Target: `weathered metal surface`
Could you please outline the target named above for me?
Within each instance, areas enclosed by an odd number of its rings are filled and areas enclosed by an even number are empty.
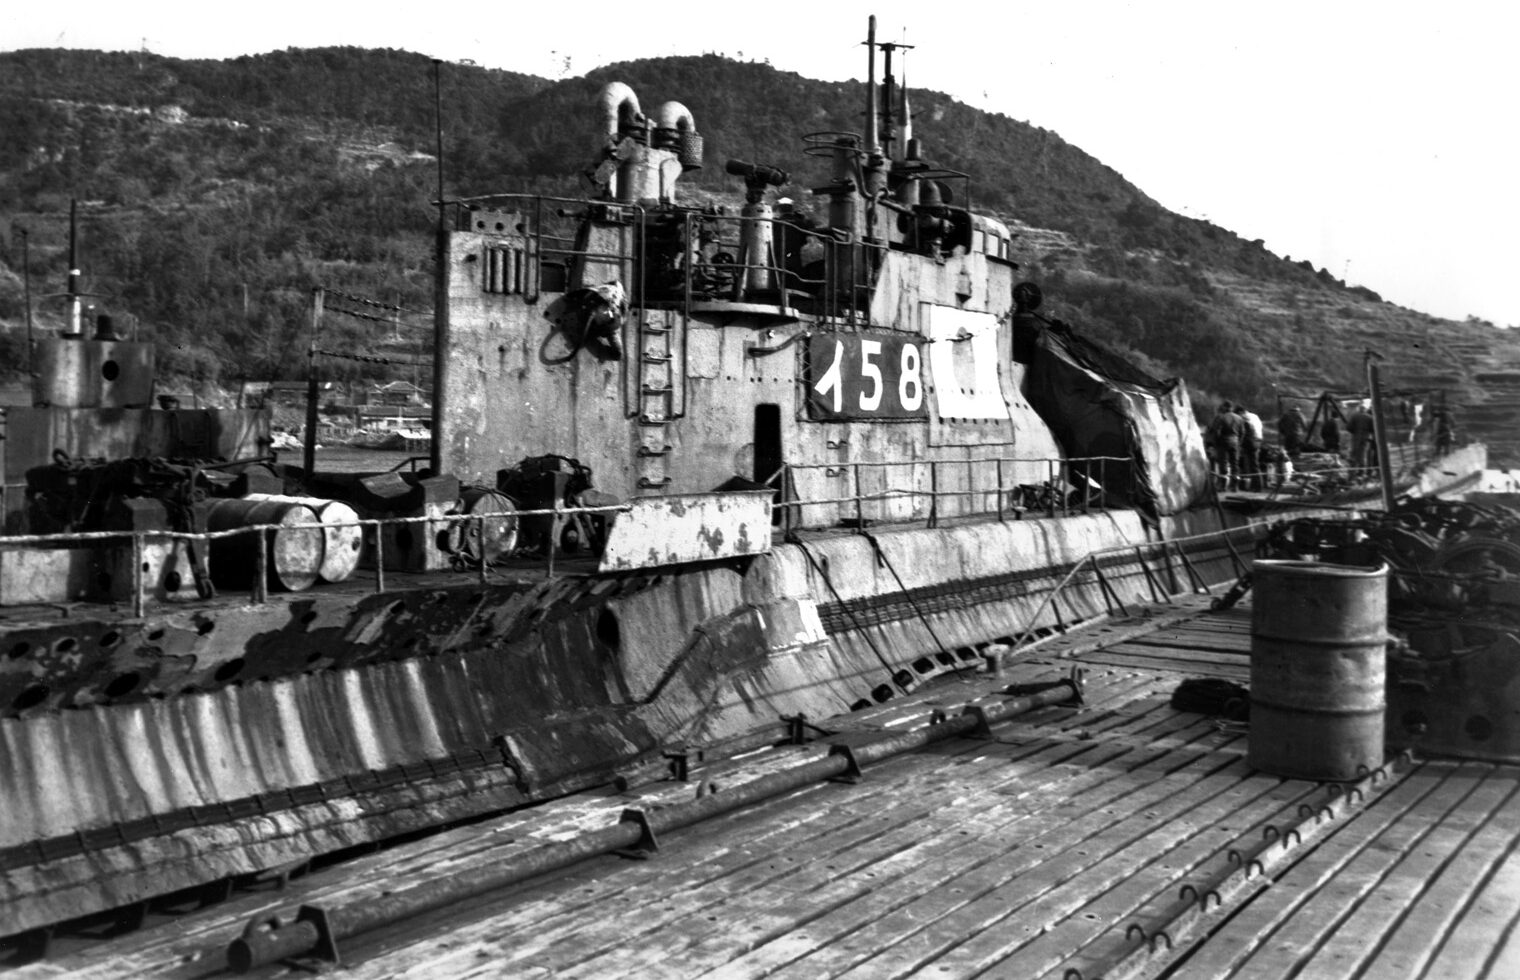
[[[453,535],[456,539],[453,547],[456,552],[473,561],[493,562],[510,554],[517,545],[518,537],[517,517],[512,516],[516,508],[506,495],[496,491],[479,488],[464,488],[461,498],[463,512],[479,519],[455,525]]]
[[[507,861],[479,864],[471,873],[454,875],[380,899],[321,909],[326,935],[310,927],[309,906],[302,910],[302,920],[289,927],[268,927],[262,912],[228,948],[228,963],[239,973],[282,959],[314,952],[323,938],[330,942],[393,924],[422,913],[572,865],[594,855],[642,844],[649,851],[657,849],[656,835],[680,829],[788,793],[821,780],[860,777],[862,764],[876,762],[1046,707],[1080,702],[1081,685],[1074,676],[1070,682],[1058,683],[1038,694],[987,703],[954,717],[939,718],[911,732],[882,736],[851,746],[837,745],[824,756],[740,784],[721,794],[711,793],[646,811],[625,810],[617,824],[550,844]]]
[[[1520,652],[1510,637],[1520,628],[1520,514],[1503,507],[1429,498],[1400,499],[1391,513],[1329,519],[1300,519],[1274,527],[1266,543],[1272,555],[1316,557],[1323,561],[1368,564],[1383,560],[1391,567],[1388,598],[1389,632],[1394,639],[1388,651],[1386,736],[1390,744],[1426,753],[1502,762],[1520,761]]]
[[[769,976],[798,978],[896,975],[1150,976],[1187,954],[1185,975],[1278,976],[1303,967],[1316,975],[1507,976],[1507,936],[1520,907],[1510,856],[1520,840],[1519,780],[1511,770],[1422,762],[1411,771],[1376,775],[1343,792],[1251,771],[1243,736],[1168,706],[1166,694],[1187,671],[1094,671],[1083,708],[1048,707],[992,730],[993,740],[959,739],[864,767],[861,783],[828,783],[776,798],[744,818],[657,831],[658,852],[651,861],[596,862],[525,881],[485,898],[344,940],[344,974],[359,980],[393,976]],[[302,905],[342,910],[438,896],[460,876],[543,852],[579,833],[613,831],[627,806],[654,813],[721,796],[826,750],[814,745],[696,766],[689,782],[653,782],[619,794],[589,793],[499,817],[300,879],[283,892],[254,892],[223,907],[167,918],[157,929],[116,939],[46,967],[50,973],[177,975],[189,964],[218,964],[221,947],[250,921]],[[1034,686],[1063,676],[1056,666],[1022,662],[1002,678],[968,676],[920,696],[818,722],[849,742],[918,737],[937,716],[988,702],[1007,681]],[[1163,627],[1190,636],[1241,619],[1194,610],[1194,622]]]
[[[0,452],[4,452],[5,510],[0,522],[7,533],[22,533],[25,529],[25,474],[31,468],[50,465],[58,449],[73,458],[192,457],[234,459],[260,455],[269,449],[270,429],[269,414],[252,410],[222,409],[184,409],[169,411],[137,408],[87,409],[29,407],[7,407],[5,437]]]
[[[873,700],[899,666],[917,681],[960,666],[958,657],[924,655],[1008,631],[1019,597],[989,592],[974,604],[914,611],[918,595],[898,608],[899,618],[830,639],[812,600],[771,598],[827,592],[794,546],[757,556],[744,570],[720,561],[658,575],[479,583],[475,573],[407,579],[376,595],[368,581],[294,594],[273,593],[267,606],[199,602],[131,624],[76,616],[7,630],[0,654],[0,720],[12,758],[52,758],[46,766],[13,770],[5,798],[32,801],[8,813],[17,868],[8,904],[31,923],[101,907],[129,894],[190,885],[292,859],[295,839],[317,852],[595,781],[671,742],[734,736],[799,709],[814,718]],[[830,537],[808,547],[831,568],[839,597],[847,601],[988,569],[1038,547],[1020,543],[1031,532],[1076,553],[1135,534],[1131,515],[1098,515],[1069,522],[1029,522],[879,538],[895,577],[862,536]],[[183,862],[183,840],[209,819],[241,839],[213,860]],[[74,802],[36,823],[33,803],[53,799],[39,781],[45,772],[69,772]],[[126,770],[91,748],[105,743],[139,760]],[[121,794],[86,793],[124,771],[134,772]],[[904,660],[889,670],[881,660],[881,642],[896,643]],[[194,787],[191,796],[156,795],[134,787]],[[30,840],[44,843],[53,859],[22,852]],[[264,825],[300,828],[296,837],[265,834]],[[472,796],[449,785],[496,786]],[[429,801],[409,817],[404,811],[413,799]],[[555,719],[544,718],[544,704],[561,706]]]
[[[45,630],[14,641],[0,667],[18,669],[15,719],[0,720],[5,758],[23,761],[0,772],[0,795],[17,802],[0,814],[0,864],[10,869],[5,900],[13,921],[36,925],[114,904],[132,890],[172,889],[289,860],[287,834],[261,830],[270,818],[322,851],[597,781],[668,742],[748,730],[795,704],[818,714],[843,707],[876,682],[859,676],[868,666],[833,660],[815,616],[773,605],[756,610],[738,603],[738,577],[722,567],[685,575],[663,590],[636,576],[610,583],[573,579],[485,591],[477,584],[332,602],[302,596],[213,616],[200,612],[150,621],[131,637],[87,623],[78,636]],[[208,823],[237,838],[215,858],[183,862],[183,840]],[[429,791],[439,780],[477,781],[505,771],[513,797]],[[53,692],[49,677],[67,678],[74,664],[106,686]],[[105,701],[94,711],[41,714],[41,705],[57,697]],[[167,684],[203,687],[206,693],[153,698]],[[158,647],[178,650],[178,658],[149,656]],[[118,855],[109,871],[99,856]],[[546,718],[545,703],[563,709]],[[414,799],[433,801],[413,812]]]
[[[1476,643],[1465,648],[1426,655],[1411,650],[1390,651],[1388,667],[1387,710],[1387,739],[1392,746],[1412,748],[1423,754],[1445,755],[1507,763],[1520,763],[1520,642],[1510,633],[1491,630],[1474,630]]]
[[[1352,779],[1383,764],[1385,664],[1388,571],[1303,561],[1257,560],[1252,567],[1254,590],[1250,686],[1251,700],[1250,762],[1266,772],[1295,777],[1338,780]]]
[[[223,531],[263,525],[279,525],[275,530],[257,531],[213,539],[210,549],[211,574],[218,585],[244,588],[257,577],[258,551],[267,550],[267,573],[270,586],[300,592],[316,582],[324,553],[324,531],[319,528],[298,526],[320,524],[316,513],[305,505],[283,501],[220,499],[205,504],[204,518],[207,531]]]
[[[321,561],[317,569],[318,578],[325,583],[342,582],[351,577],[358,568],[363,546],[363,530],[358,524],[359,517],[354,508],[341,501],[314,497],[252,493],[245,495],[244,500],[296,504],[309,507],[324,526],[322,530],[323,546]]]
[[[114,553],[109,549],[49,548],[0,548],[0,605],[70,602],[95,595],[98,578],[111,566]]]
[[[599,571],[621,571],[762,554],[771,549],[771,491],[766,490],[633,498],[628,511],[617,514],[600,562]]]
[[[34,404],[64,408],[143,408],[151,402],[154,380],[154,346],[150,343],[55,337],[43,337],[34,342],[32,367]]]

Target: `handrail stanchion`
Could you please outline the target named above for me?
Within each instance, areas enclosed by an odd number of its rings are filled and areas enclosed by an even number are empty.
[[[1082,509],[1084,515],[1091,515],[1091,501],[1093,481],[1091,479],[1091,468],[1090,463],[1083,468],[1083,486],[1082,490],[1083,494]],[[1101,474],[1102,457],[1099,460]]]
[[[863,514],[863,490],[861,484],[861,471],[859,463],[852,463],[851,467],[853,475],[856,519],[856,528],[860,533],[864,533],[866,526]]]
[[[1025,628],[1011,646],[1010,655],[1018,652],[1035,629],[1040,616],[1047,607],[1052,607],[1056,599],[1081,568],[1089,560],[1087,555],[1073,565],[1054,588],[1043,597],[1041,602],[1025,624]],[[1060,621],[1059,610],[1057,607],[1056,613],[1058,624]]]
[[[1099,458],[1100,468],[1100,485],[1099,508],[1106,512],[1107,508],[1107,488],[1106,465],[1108,457],[1104,456]]]
[[[1137,562],[1147,581],[1152,597],[1152,601],[1156,603],[1163,601],[1172,602],[1170,596],[1163,595],[1146,559],[1143,547],[1137,544],[1135,550]]]
[[[268,553],[270,545],[267,528],[261,526],[255,533],[258,539],[257,543],[255,575],[251,592],[251,602],[256,605],[266,603],[268,596]]]
[[[798,515],[794,514],[788,500],[788,488],[795,488],[795,478],[792,464],[784,462],[781,474],[780,503],[782,512],[781,523],[784,538],[791,538]]]
[[[386,590],[385,575],[385,557],[383,525],[380,520],[369,521],[374,531],[376,574],[376,593],[382,593]]]
[[[962,514],[980,512],[977,504],[976,479],[975,475],[977,459],[967,459],[967,482],[964,506],[960,509]]]
[[[547,547],[547,577],[552,580],[555,570],[555,557],[561,530],[560,500],[557,494],[552,502],[551,532]]]
[[[930,495],[931,499],[927,527],[934,528],[938,526],[938,493],[937,464],[936,460],[930,460]]]
[[[484,587],[487,583],[487,567],[488,563],[486,542],[485,513],[476,514],[477,523],[479,571],[478,578],[479,584]]]
[[[1046,458],[1047,468],[1047,486],[1048,490],[1047,501],[1047,516],[1054,519],[1056,506],[1055,493],[1055,467],[1053,458]]]
[[[1001,523],[1005,520],[1004,513],[1003,459],[1000,456],[996,461],[996,510],[998,519]]]
[[[134,618],[142,618],[145,614],[144,551],[144,536],[140,533],[133,533],[132,538],[133,568],[132,583],[133,594],[132,603],[133,614]]]

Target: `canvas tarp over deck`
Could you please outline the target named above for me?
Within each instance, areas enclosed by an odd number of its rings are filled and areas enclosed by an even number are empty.
[[[1209,471],[1201,434],[1184,384],[1178,379],[1157,381],[1115,354],[1077,336],[1057,320],[1038,334],[1034,361],[1029,374],[1028,396],[1070,457],[1119,456],[1131,461],[1116,474],[1112,463],[1105,469],[1106,491],[1115,504],[1128,499],[1135,506],[1156,516],[1174,514],[1187,508],[1206,491]]]

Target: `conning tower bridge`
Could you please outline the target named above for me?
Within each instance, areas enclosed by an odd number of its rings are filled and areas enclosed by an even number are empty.
[[[952,496],[941,514],[995,511],[996,487],[1046,481],[1062,451],[1022,392],[1024,366],[1014,355],[1016,272],[1007,225],[962,206],[970,191],[967,176],[930,165],[912,134],[906,97],[890,80],[877,91],[873,49],[867,133],[813,133],[804,138],[803,151],[828,157],[831,177],[813,191],[818,214],[789,200],[770,200],[791,176],[771,164],[729,159],[724,169],[744,185],[744,203],[738,209],[685,205],[676,197],[680,176],[703,165],[704,142],[690,108],[670,101],[647,113],[628,85],[609,83],[599,98],[600,147],[585,174],[595,192],[585,200],[509,194],[451,202],[446,238],[438,447],[441,466],[468,479],[490,480],[501,461],[552,452],[575,457],[594,468],[598,487],[620,496],[675,491],[705,491],[733,480],[777,487],[805,500],[841,497],[848,465],[900,461],[858,492],[930,489],[925,460],[965,463],[934,476]],[[877,519],[922,519],[927,497],[907,496],[881,505]],[[839,515],[824,506],[806,522],[834,523]],[[790,488],[779,475],[791,463]]]

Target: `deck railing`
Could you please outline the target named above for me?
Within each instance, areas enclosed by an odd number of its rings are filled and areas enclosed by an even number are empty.
[[[710,301],[751,302],[786,309],[801,301],[816,315],[841,324],[863,324],[876,269],[888,249],[884,242],[862,240],[778,214],[766,219],[722,214],[689,207],[671,207],[653,211],[640,204],[521,193],[504,193],[453,201],[455,229],[522,237],[528,246],[530,268],[516,290],[535,301],[542,292],[568,289],[570,272],[579,264],[615,266],[635,313],[654,305],[677,305],[689,318],[694,303]],[[586,246],[577,238],[582,218],[600,217],[607,227],[625,226],[616,251]],[[771,245],[763,254],[750,254],[745,243],[745,228],[759,221],[770,225]],[[515,228],[495,228],[484,216],[497,210],[521,216]],[[799,261],[805,245],[818,257],[804,266]],[[666,222],[652,230],[651,216]]]
[[[1052,517],[1106,510],[1108,464],[1130,462],[1122,457],[1057,458],[1053,457],[997,457],[982,459],[935,459],[906,462],[862,462],[827,464],[784,464],[771,480],[785,487],[772,507],[776,523],[789,532],[847,524],[863,530],[870,522],[902,521],[888,511],[894,502],[907,501],[911,521],[924,520],[933,528],[946,516],[995,515],[999,521],[1028,512]],[[261,524],[216,531],[117,530],[0,536],[0,550],[25,550],[51,546],[119,542],[130,543],[132,558],[131,606],[134,617],[144,615],[148,591],[146,556],[150,542],[183,542],[204,547],[215,541],[256,533],[264,544],[253,549],[255,566],[248,596],[256,604],[268,601],[270,534],[279,531],[321,531],[360,527],[370,551],[376,593],[386,590],[386,527],[426,524],[473,531],[483,552],[489,529],[532,517],[549,517],[549,545],[542,553],[546,574],[552,578],[563,553],[557,545],[567,521],[628,512],[632,505],[626,504],[594,507],[559,506],[501,512],[459,513],[290,524]],[[849,477],[848,493],[831,496],[798,496],[796,474],[819,470],[828,478]],[[867,491],[862,476],[870,472],[889,473],[892,469],[911,468],[912,473],[927,480],[926,487],[888,487]],[[836,517],[825,522],[807,523],[803,516],[803,508],[825,508]],[[483,585],[487,580],[491,561],[468,558]],[[947,507],[947,502],[979,498],[992,498],[980,507]],[[1020,482],[1016,474],[1028,475],[1032,470],[1045,477],[1043,483]],[[949,476],[952,472],[966,474],[959,485]],[[977,473],[984,474],[987,483],[977,487]],[[839,519],[840,509],[852,516]]]
[[[1041,618],[1047,609],[1053,610],[1056,618],[1056,632],[1064,632],[1067,627],[1060,614],[1060,604],[1069,587],[1097,584],[1108,616],[1118,612],[1128,616],[1130,610],[1103,570],[1105,563],[1117,559],[1134,566],[1144,578],[1152,602],[1172,604],[1176,595],[1212,593],[1212,585],[1189,556],[1189,550],[1217,543],[1219,556],[1228,560],[1234,577],[1238,579],[1249,572],[1251,554],[1243,555],[1236,545],[1236,539],[1254,542],[1258,534],[1256,527],[1248,525],[1225,528],[1188,536],[1115,546],[1090,552],[1071,566],[1060,582],[1045,595],[1040,604],[1027,618],[1005,656],[1013,657],[1026,647],[1038,631]],[[1086,569],[1086,579],[1080,575]]]
[[[188,532],[156,529],[53,533],[49,534],[0,536],[0,550],[25,550],[54,545],[74,545],[91,542],[130,542],[132,553],[131,605],[134,617],[143,616],[147,598],[147,542],[178,541],[199,544],[253,534],[263,538],[262,546],[253,549],[255,566],[248,594],[253,605],[268,602],[270,534],[279,531],[327,531],[340,528],[360,527],[373,550],[374,590],[378,593],[386,590],[386,544],[381,528],[417,524],[461,526],[465,528],[472,526],[483,549],[488,525],[496,526],[525,517],[550,517],[551,542],[558,542],[565,520],[580,515],[595,516],[628,512],[630,504],[596,507],[560,507],[487,513],[430,515],[287,524],[260,524],[216,531]],[[546,548],[543,555],[547,576],[554,576],[558,546]],[[480,583],[486,583],[490,561],[474,560]]]
[[[1109,509],[1109,494],[1128,498],[1130,488],[1111,487],[1107,476],[1132,460],[1123,457],[1101,456],[1076,458],[999,456],[991,458],[786,464],[766,482],[783,487],[779,508],[782,524],[788,531],[849,524],[862,528],[871,522],[925,521],[928,527],[937,527],[942,517],[992,514],[1000,521],[1032,511],[1051,517]],[[817,472],[824,480],[845,479],[845,492],[821,496],[798,492],[799,476]],[[806,509],[832,508],[833,519],[807,516]],[[880,489],[866,489],[869,474],[879,474]],[[890,486],[894,474],[906,472],[905,485]]]

